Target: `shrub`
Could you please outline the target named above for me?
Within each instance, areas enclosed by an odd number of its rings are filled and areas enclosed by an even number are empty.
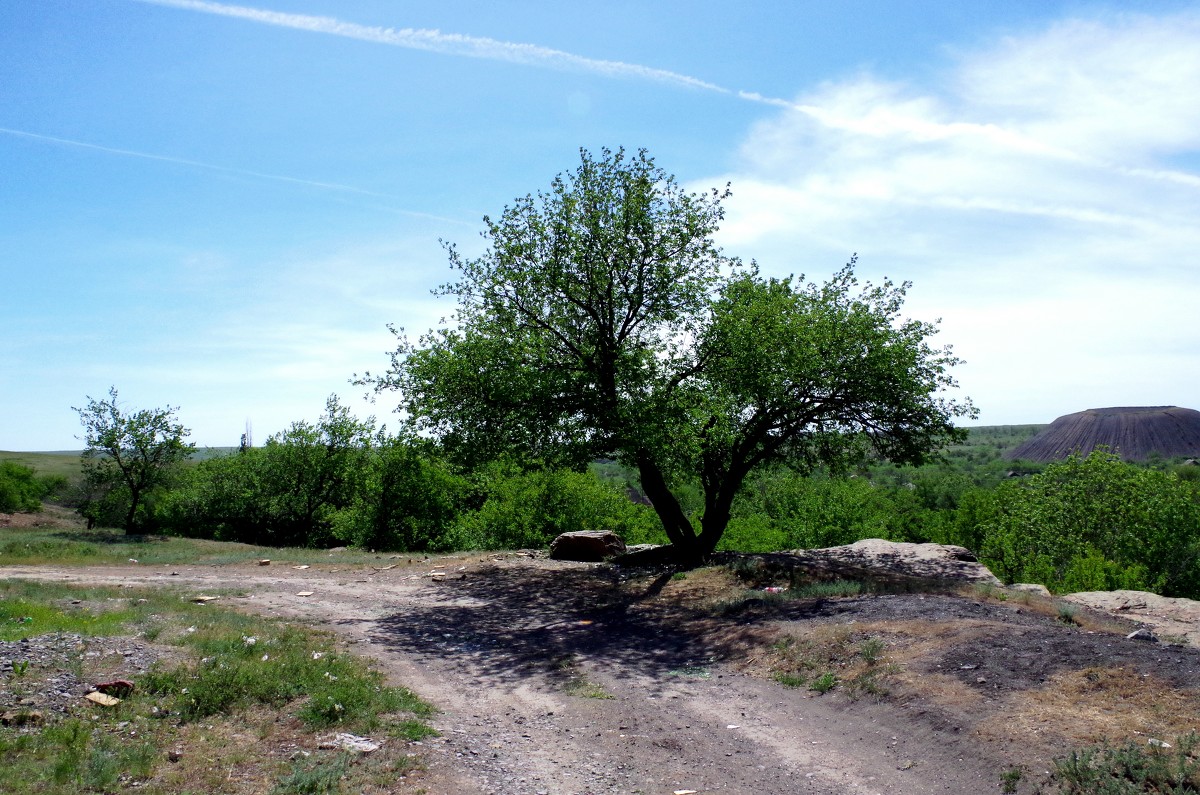
[[[994,515],[981,525],[983,561],[1005,580],[1040,582],[1055,592],[1133,588],[1175,596],[1200,596],[1200,505],[1195,487],[1171,474],[1127,464],[1105,451],[1095,451],[1085,458],[1074,456],[1020,482],[1006,482],[995,489]]]
[[[65,479],[60,477],[39,477],[33,468],[10,461],[0,461],[0,512],[34,512],[41,509],[41,500],[65,483]]]
[[[524,548],[545,546],[560,533],[590,530],[611,530],[623,536],[627,542],[636,543],[662,535],[661,526],[651,508],[633,503],[617,487],[605,483],[589,472],[577,472],[567,469],[537,469],[522,471],[511,462],[501,461],[484,467],[477,476],[483,500],[478,509],[462,516],[451,533],[441,541],[442,548]]]

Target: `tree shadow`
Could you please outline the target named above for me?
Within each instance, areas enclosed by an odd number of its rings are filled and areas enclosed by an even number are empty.
[[[616,679],[643,676],[687,675],[726,658],[731,645],[728,638],[714,631],[712,612],[654,599],[672,576],[667,571],[643,585],[622,584],[615,569],[547,569],[486,567],[465,578],[444,582],[448,600],[442,604],[416,605],[377,621],[370,634],[372,642],[416,657],[450,663],[468,674],[509,682],[549,673],[563,661],[584,658],[607,669]]]

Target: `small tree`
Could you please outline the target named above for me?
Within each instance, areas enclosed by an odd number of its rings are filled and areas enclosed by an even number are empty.
[[[579,169],[555,179],[549,192],[520,199],[497,220],[485,219],[486,253],[470,260],[449,245],[450,263],[462,277],[441,291],[458,298],[456,321],[411,343],[403,336],[386,375],[362,381],[401,392],[401,408],[420,432],[432,434],[462,458],[485,459],[513,449],[547,462],[579,465],[595,457],[615,456],[636,469],[670,540],[682,557],[694,560],[713,552],[730,519],[733,499],[752,470],[778,461],[806,469],[819,463],[836,465],[871,448],[899,462],[916,462],[959,434],[950,421],[974,409],[936,396],[954,383],[947,371],[958,361],[949,352],[926,344],[936,325],[899,318],[907,285],[858,286],[850,264],[823,286],[760,277],[756,269],[724,256],[713,240],[728,190],[698,196],[684,191],[642,151],[632,157],[604,150],[598,159],[584,151]],[[672,490],[688,478],[699,479],[705,499],[697,527]]]
[[[98,518],[102,506],[123,512],[123,527],[127,533],[134,533],[143,526],[145,498],[153,489],[167,482],[173,468],[191,455],[196,445],[183,441],[190,433],[175,418],[176,407],[125,412],[119,404],[117,388],[111,386],[108,400],[95,400],[88,396],[88,404],[82,408],[72,407],[78,412],[85,431],[82,465],[87,496],[79,512],[93,522]]]

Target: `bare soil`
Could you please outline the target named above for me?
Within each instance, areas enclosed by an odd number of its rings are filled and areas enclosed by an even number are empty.
[[[1193,647],[1125,639],[1138,624],[1078,607],[1074,624],[1063,624],[1053,601],[1014,592],[1001,601],[987,589],[902,593],[791,601],[751,600],[732,610],[717,605],[740,588],[724,569],[700,570],[676,579],[669,572],[629,573],[604,564],[566,563],[513,553],[428,559],[382,559],[375,568],[328,566],[6,567],[0,575],[71,582],[180,587],[184,595],[222,594],[217,603],[324,626],[442,711],[432,721],[442,735],[418,746],[427,768],[396,783],[396,792],[584,795],[603,793],[998,793],[1003,772],[1021,770],[1017,792],[1046,791],[1053,758],[1091,741],[1172,736],[1200,728],[1200,652]],[[824,695],[774,682],[788,638],[820,647],[836,637],[843,645],[875,637],[884,644],[877,689],[851,697],[843,687]],[[847,679],[866,663],[843,659],[830,672]]]

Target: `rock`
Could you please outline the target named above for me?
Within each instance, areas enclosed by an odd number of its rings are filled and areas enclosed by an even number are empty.
[[[1049,597],[1051,594],[1047,587],[1039,583],[1018,583],[1007,587],[1014,591],[1031,593],[1036,595]]]
[[[985,566],[979,562],[971,551],[961,546],[926,543],[896,542],[880,539],[864,539],[849,545],[815,550],[798,550],[790,554],[817,570],[825,569],[840,576],[853,577],[856,570],[867,573],[878,573],[935,580],[952,579],[1001,585],[1000,580]]]
[[[44,713],[38,710],[11,710],[0,713],[0,724],[7,726],[12,726],[17,727],[29,725],[30,726],[39,726],[44,724],[45,720]]]
[[[550,547],[550,558],[558,560],[567,560],[591,562],[598,562],[612,556],[624,553],[626,549],[624,542],[614,533],[606,531],[582,531],[562,534],[555,538]]]
[[[120,703],[121,699],[96,691],[86,694],[85,698],[90,701],[99,705],[109,707],[114,706]]]
[[[1139,640],[1157,643],[1160,640],[1151,631],[1145,628],[1141,628],[1126,635],[1126,639]]]
[[[334,738],[321,742],[319,747],[323,749],[339,749],[358,754],[366,754],[378,750],[382,744],[371,739],[347,733],[338,733]]]
[[[1118,590],[1114,591],[1081,592],[1063,596],[1064,600],[1103,611],[1120,618],[1131,619],[1148,627],[1150,631],[1163,641],[1174,644],[1200,645],[1200,601],[1183,598],[1165,597],[1143,591]]]
[[[118,679],[112,681],[100,683],[95,685],[95,690],[101,693],[111,696],[126,697],[133,691],[135,686],[133,682],[125,679]]]

